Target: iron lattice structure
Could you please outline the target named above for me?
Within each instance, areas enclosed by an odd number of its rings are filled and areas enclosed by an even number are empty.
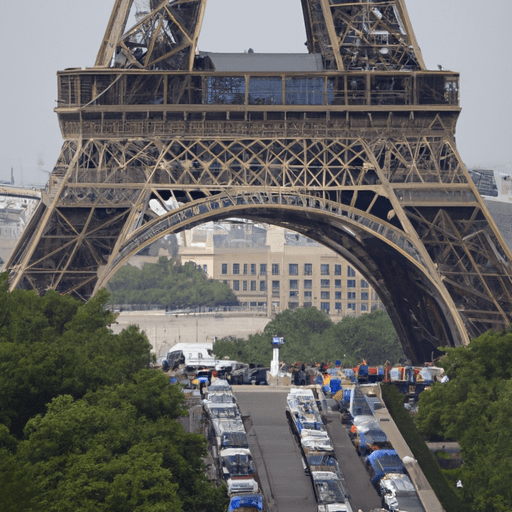
[[[54,289],[88,299],[136,252],[166,234],[178,232],[208,221],[234,217],[266,222],[290,228],[332,248],[365,276],[387,308],[405,351],[414,363],[429,360],[439,345],[459,346],[487,330],[509,327],[512,309],[511,255],[457,153],[454,134],[459,111],[459,74],[450,71],[426,71],[403,0],[344,1],[302,0],[309,54],[321,62],[321,69],[276,72],[257,68],[223,71],[215,66],[215,55],[195,51],[207,0],[147,0],[146,9],[135,10],[131,0],[117,0],[94,68],[58,72],[58,117],[65,142],[38,209],[8,263],[12,288]]]

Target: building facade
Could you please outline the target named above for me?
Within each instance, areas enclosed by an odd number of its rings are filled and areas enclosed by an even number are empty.
[[[273,226],[243,223],[239,224],[218,224],[214,226],[201,226],[185,234],[179,252],[182,262],[192,261],[202,268],[209,277],[228,284],[242,305],[267,308],[270,314],[276,314],[286,309],[313,306],[332,317],[357,316],[383,307],[378,297],[363,276],[343,259],[327,248],[297,233]]]

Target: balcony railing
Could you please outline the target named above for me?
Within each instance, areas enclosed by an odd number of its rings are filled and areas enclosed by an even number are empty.
[[[291,109],[301,106],[313,107],[388,106],[436,105],[459,106],[459,77],[457,73],[443,71],[419,72],[363,72],[290,74],[276,73],[254,73],[222,74],[209,72],[197,73],[106,70],[89,69],[59,72],[58,109],[78,107],[117,112],[112,107],[146,106],[148,110],[184,110],[193,105],[201,105],[208,110],[223,105],[235,111],[243,107],[250,108],[265,107],[271,111],[274,107]]]

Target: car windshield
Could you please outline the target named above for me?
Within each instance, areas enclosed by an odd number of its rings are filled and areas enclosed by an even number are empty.
[[[336,466],[337,462],[335,457],[331,455],[323,454],[316,454],[308,456],[308,461],[310,465],[315,466]]]
[[[213,403],[235,403],[236,401],[234,396],[230,394],[226,393],[221,393],[223,394],[216,394],[210,395],[207,400]]]
[[[249,448],[248,440],[247,436],[245,432],[231,432],[222,434],[222,446],[225,448]]]
[[[213,407],[208,410],[212,418],[225,418],[232,419],[236,418],[240,416],[238,409],[235,405],[231,407]]]
[[[315,482],[317,488],[317,492],[320,498],[320,501],[324,503],[344,503],[345,497],[340,481],[330,480],[325,481],[321,481]]]
[[[222,457],[222,464],[227,470],[230,476],[245,476],[253,474],[255,471],[254,464],[250,455],[246,454],[233,454],[231,455]]]

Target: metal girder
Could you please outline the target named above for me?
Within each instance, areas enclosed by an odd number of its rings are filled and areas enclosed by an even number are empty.
[[[322,54],[327,69],[344,70],[399,70],[426,69],[412,27],[406,8],[404,0],[379,1],[365,0],[353,2],[330,0],[302,0],[304,15],[306,24],[307,44],[309,52]]]
[[[132,13],[133,0],[116,0],[114,7],[96,62],[97,67],[112,65],[119,68],[192,70],[196,48],[207,0],[147,0],[147,10],[137,10]],[[136,22],[129,30],[125,31],[130,14],[134,16]]]
[[[446,71],[426,71],[402,1],[335,2],[302,0],[310,51],[323,54],[325,72],[297,73],[225,73],[195,68],[193,57],[205,6],[205,0],[148,0],[148,12],[138,14],[136,25],[124,32],[129,2],[117,2],[94,69],[60,71],[57,113],[65,142],[39,207],[7,264],[12,287],[34,288],[40,293],[51,288],[87,299],[132,255],[165,234],[178,232],[208,221],[236,216],[286,226],[329,246],[359,270],[372,285],[389,312],[407,355],[417,363],[431,358],[438,346],[463,344],[488,329],[508,328],[512,320],[512,256],[462,163],[455,144],[455,128],[460,109],[458,101],[458,74]],[[108,56],[114,40],[116,51]]]
[[[96,59],[95,66],[100,67],[105,66],[105,67],[109,66],[112,61],[117,45],[119,38],[124,32],[130,11],[133,4],[133,0],[116,0],[105,34],[105,35]]]

